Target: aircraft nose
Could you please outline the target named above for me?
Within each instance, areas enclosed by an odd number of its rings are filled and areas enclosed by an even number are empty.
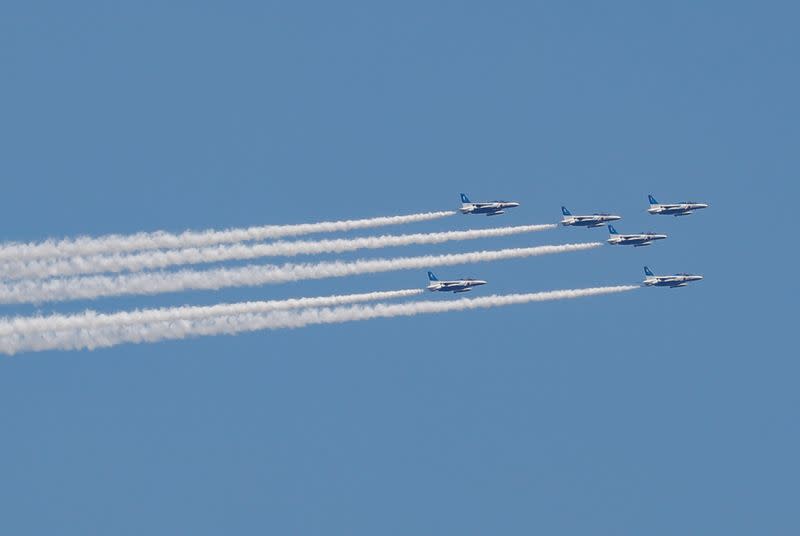
[[[474,284],[479,285],[483,285],[487,284],[487,281],[482,280],[478,280],[474,282],[476,283]]]

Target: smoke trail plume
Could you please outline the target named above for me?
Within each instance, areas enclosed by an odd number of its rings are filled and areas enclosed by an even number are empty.
[[[102,275],[44,280],[24,280],[0,284],[0,303],[36,303],[62,301],[76,299],[92,299],[105,296],[146,295],[191,290],[209,290],[240,286],[252,286],[302,280],[331,278],[408,269],[415,269],[546,255],[593,249],[603,246],[601,242],[582,243],[482,251],[454,254],[360,260],[348,262],[332,261],[309,264],[255,265],[231,268],[222,268],[204,271],[184,270],[172,272],[139,273],[111,276]]]
[[[280,300],[246,302],[203,306],[187,306],[127,311],[110,314],[104,314],[89,310],[79,314],[65,315],[57,314],[45,316],[15,317],[0,319],[0,337],[11,335],[27,335],[39,332],[90,329],[124,325],[133,325],[180,320],[194,320],[218,316],[232,316],[244,314],[264,313],[279,310],[338,306],[371,301],[388,300],[413,296],[424,293],[424,289],[406,289],[401,290],[342,295],[286,299]]]
[[[496,295],[484,297],[442,301],[423,301],[395,304],[358,305],[345,307],[304,309],[299,311],[280,311],[268,313],[251,313],[208,317],[199,319],[184,319],[135,325],[121,325],[92,329],[70,329],[63,331],[36,333],[29,336],[15,335],[0,337],[0,352],[11,354],[18,352],[57,349],[65,350],[102,348],[124,343],[154,342],[206,335],[232,334],[267,329],[297,328],[317,324],[331,324],[379,318],[387,318],[497,307],[518,304],[578,298],[624,292],[641,288],[637,285],[629,285],[552,291],[526,294]]]
[[[21,261],[48,258],[118,253],[157,249],[172,249],[209,246],[218,244],[271,239],[317,233],[338,232],[426,221],[454,215],[456,211],[441,211],[407,215],[289,225],[273,225],[223,230],[191,231],[175,234],[162,231],[137,233],[130,235],[109,235],[97,237],[82,237],[26,243],[8,243],[0,245],[0,260]]]
[[[312,241],[279,242],[263,244],[235,244],[161,251],[149,251],[131,254],[97,255],[23,261],[0,262],[0,278],[12,279],[43,278],[93,273],[152,270],[177,265],[208,263],[272,256],[289,256],[325,253],[340,253],[363,249],[372,249],[419,244],[437,244],[442,242],[507,236],[558,228],[556,224],[542,224],[473,230],[378,236]]]

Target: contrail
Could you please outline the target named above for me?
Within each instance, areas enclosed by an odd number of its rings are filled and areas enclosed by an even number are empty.
[[[42,280],[24,280],[0,284],[0,303],[37,303],[96,298],[105,296],[146,295],[191,290],[208,290],[240,286],[253,286],[303,280],[331,278],[408,269],[418,269],[562,253],[592,249],[604,246],[601,242],[581,243],[471,252],[467,253],[359,260],[350,262],[331,261],[308,264],[254,265],[231,268],[221,268],[203,271],[183,270],[172,272],[148,272],[110,276],[102,275]]]
[[[426,221],[456,215],[456,211],[441,211],[406,215],[288,225],[273,225],[223,230],[187,231],[177,234],[162,231],[137,233],[129,235],[108,235],[97,237],[83,237],[25,243],[8,243],[0,245],[0,261],[18,261],[75,256],[120,253],[144,250],[204,247],[218,244],[271,239],[315,233],[338,232]]]
[[[122,255],[118,254],[108,255],[77,256],[57,259],[41,259],[25,261],[9,261],[0,263],[0,278],[10,279],[43,278],[95,273],[151,270],[177,265],[208,263],[273,256],[289,256],[326,253],[340,253],[363,249],[372,249],[419,244],[436,244],[445,242],[505,236],[549,230],[557,228],[556,224],[540,224],[473,230],[377,236],[313,241],[275,242],[276,243],[220,245],[201,248],[189,248],[161,251],[151,251]]]
[[[112,326],[142,324],[180,320],[193,320],[217,316],[231,316],[245,314],[262,313],[280,310],[339,306],[370,301],[388,300],[419,295],[423,293],[424,289],[407,289],[401,290],[301,298],[221,304],[206,306],[187,306],[127,311],[110,314],[99,313],[90,310],[77,314],[0,318],[0,337],[12,335],[28,335],[41,332],[83,329],[94,329]]]
[[[523,294],[499,295],[443,301],[422,301],[394,304],[357,305],[344,307],[303,309],[299,311],[284,311],[217,316],[198,319],[184,319],[135,325],[122,325],[93,329],[75,329],[34,334],[30,336],[12,336],[0,337],[0,352],[11,354],[23,351],[95,349],[125,343],[143,343],[208,335],[231,334],[268,329],[297,328],[317,324],[331,324],[380,318],[386,318],[498,307],[509,305],[577,298],[624,292],[641,288],[637,285],[627,285],[553,291]]]

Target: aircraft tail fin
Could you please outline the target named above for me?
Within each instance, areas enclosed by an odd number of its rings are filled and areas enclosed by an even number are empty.
[[[462,193],[460,195],[462,203],[463,204],[469,204],[471,203],[469,199],[466,194]]]
[[[650,204],[652,205],[656,205],[659,204],[657,200],[651,195],[648,195],[648,199]]]
[[[429,280],[430,281],[438,281],[438,279],[433,272],[429,271],[427,272]]]
[[[613,225],[608,225],[609,233],[614,235],[619,234]]]
[[[646,266],[644,266],[644,271],[647,277],[648,276],[654,276],[653,272]]]
[[[571,216],[571,212],[564,206],[561,207],[562,211],[562,214],[565,216]]]

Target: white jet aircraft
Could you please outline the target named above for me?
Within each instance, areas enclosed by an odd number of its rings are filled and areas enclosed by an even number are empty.
[[[480,202],[471,202],[467,196],[463,193],[460,194],[462,205],[460,209],[459,209],[462,214],[485,214],[489,216],[499,215],[504,213],[504,209],[518,207],[520,203],[504,201]]]
[[[471,291],[472,287],[484,285],[488,282],[476,279],[464,279],[458,280],[440,281],[433,273],[429,271],[428,276],[430,283],[426,288],[430,291],[449,292],[459,293]]]
[[[599,227],[604,225],[609,222],[621,220],[620,216],[604,213],[597,213],[590,215],[572,215],[571,213],[566,207],[562,206],[562,213],[564,217],[560,223],[564,226],[583,226],[589,228]]]
[[[690,215],[695,210],[704,209],[710,206],[706,203],[684,202],[673,204],[660,204],[652,195],[648,195],[650,207],[648,210],[649,213],[655,215],[666,215],[683,216]]]
[[[654,241],[668,238],[666,234],[645,233],[631,234],[619,234],[613,226],[614,225],[608,225],[610,236],[607,242],[612,245],[632,245],[635,247],[641,247],[650,245]]]
[[[644,270],[646,277],[643,283],[647,286],[669,287],[672,288],[685,287],[690,282],[702,280],[704,276],[691,274],[681,273],[673,275],[654,275],[652,271],[645,265]]]

